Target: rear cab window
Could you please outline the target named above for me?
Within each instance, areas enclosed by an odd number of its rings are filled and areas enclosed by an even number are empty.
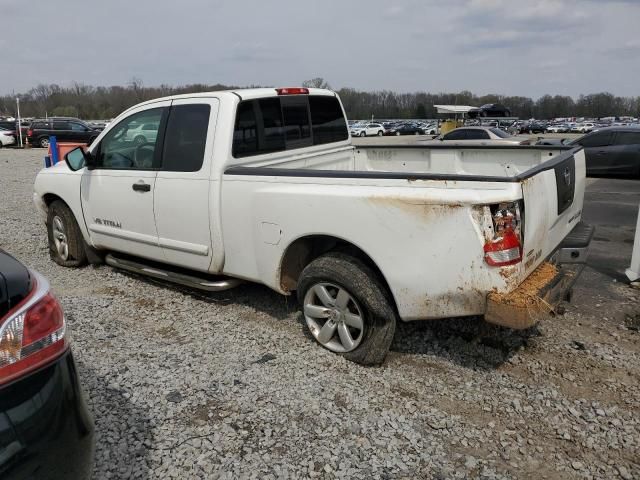
[[[236,158],[258,155],[342,141],[349,139],[347,124],[338,100],[335,96],[313,95],[291,95],[241,101],[237,108],[233,139],[232,155]]]

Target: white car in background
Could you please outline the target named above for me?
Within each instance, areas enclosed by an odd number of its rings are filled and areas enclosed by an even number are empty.
[[[422,127],[426,135],[438,135],[439,131],[438,126],[435,124],[427,124]]]
[[[590,122],[586,122],[579,125],[578,126],[578,131],[581,133],[586,133],[590,132],[595,128],[597,127],[595,123]]]
[[[15,135],[14,137],[14,132],[11,131],[6,129],[0,128],[0,148],[3,147],[15,144],[16,142]]]
[[[526,136],[513,136],[506,132],[496,127],[459,127],[424,143],[431,144],[462,145],[530,145],[530,138]]]
[[[356,125],[350,127],[351,135],[354,136],[364,137],[367,136],[383,136],[385,129],[383,125],[379,123],[369,123],[365,124],[356,126]]]
[[[137,125],[132,128],[128,129],[126,133],[126,139],[132,142],[137,145],[143,145],[149,143],[154,144],[156,140],[158,128],[158,123],[148,122]]]

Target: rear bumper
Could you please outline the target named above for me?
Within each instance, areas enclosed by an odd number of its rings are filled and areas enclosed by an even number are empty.
[[[91,474],[93,463],[94,439],[94,425],[79,386],[75,363],[70,351],[51,364],[0,389],[0,477],[4,480],[24,480],[28,479],[55,480],[88,479]]]
[[[571,289],[584,269],[588,256],[590,243],[595,230],[592,226],[580,222],[563,241],[549,258],[547,262],[555,266],[557,273],[549,278],[542,286],[535,285],[536,292],[532,293],[527,279],[513,292],[505,296],[488,296],[485,318],[488,322],[516,329],[530,328],[547,315],[556,313],[561,302],[569,299]],[[516,302],[515,297],[531,297],[525,302]]]

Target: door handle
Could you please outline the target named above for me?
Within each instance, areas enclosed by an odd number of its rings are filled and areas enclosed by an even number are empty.
[[[152,189],[150,185],[143,182],[138,182],[140,183],[134,183],[132,186],[133,190],[136,191],[144,192],[148,192]]]

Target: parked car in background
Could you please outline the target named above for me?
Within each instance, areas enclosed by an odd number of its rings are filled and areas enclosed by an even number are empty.
[[[146,143],[155,143],[159,127],[159,123],[151,121],[145,122],[143,121],[137,125],[133,125],[127,130],[126,135],[127,140],[131,141],[137,145],[142,145]]]
[[[350,130],[352,136],[358,136],[362,137],[369,136],[383,136],[385,129],[382,124],[378,123],[368,123],[363,125],[357,126],[351,126]]]
[[[569,145],[581,145],[585,151],[587,175],[620,175],[636,177],[640,177],[640,127],[626,126],[628,127],[607,127],[592,132],[569,143]]]
[[[394,135],[398,136],[403,135],[421,135],[426,133],[419,125],[410,123],[405,123],[396,126],[392,128],[385,132],[385,135]]]
[[[566,133],[570,132],[570,127],[566,124],[555,124],[553,125],[547,125],[546,130],[546,132],[551,133]]]
[[[9,130],[2,128],[0,128],[0,148],[15,144],[16,142],[15,131]]]
[[[50,117],[46,119],[35,119],[31,124],[27,132],[27,136],[28,140],[31,145],[46,148],[49,146],[49,136],[56,136],[57,141],[62,142],[76,142],[89,144],[100,134],[101,130],[94,128],[87,123],[76,118],[62,117]]]
[[[478,144],[500,144],[527,145],[530,143],[528,138],[524,137],[513,136],[503,130],[493,127],[459,127],[430,141],[424,143],[443,143],[455,145],[458,144],[462,145],[469,144],[474,142]]]
[[[547,124],[543,122],[535,121],[524,123],[519,126],[518,132],[521,134],[527,134],[545,133],[547,130]]]
[[[595,128],[597,127],[595,123],[589,122],[584,122],[586,123],[579,124],[577,130],[581,133],[586,133],[590,132]]]
[[[428,124],[423,126],[422,128],[425,134],[430,135],[436,135],[439,133],[439,129],[437,124],[433,123],[432,124]]]
[[[486,104],[476,109],[471,109],[468,113],[469,118],[483,117],[510,117],[511,113],[510,109],[501,104]]]
[[[76,367],[70,350],[64,314],[58,300],[50,293],[48,281],[35,271],[30,270],[9,254],[0,249],[0,477],[4,480],[45,479],[87,479],[91,476],[93,456],[93,422],[80,389]]]

